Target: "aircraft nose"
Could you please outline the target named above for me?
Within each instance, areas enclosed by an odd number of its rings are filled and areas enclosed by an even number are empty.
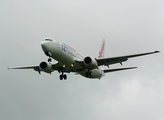
[[[45,51],[46,51],[48,43],[48,41],[41,41],[41,46],[44,52]]]
[[[50,47],[51,46],[56,44],[56,41],[51,39],[45,38],[47,39],[42,40],[41,42],[41,46],[44,52],[45,52],[49,51]]]

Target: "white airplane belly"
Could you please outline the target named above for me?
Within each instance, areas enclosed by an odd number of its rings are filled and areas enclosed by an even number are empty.
[[[59,63],[63,65],[66,69],[74,71],[78,70],[83,68],[83,66],[81,66],[75,62],[76,57],[72,55],[67,52],[62,51],[61,49],[52,48],[48,51],[50,51],[52,55],[52,58],[58,61],[59,61]]]

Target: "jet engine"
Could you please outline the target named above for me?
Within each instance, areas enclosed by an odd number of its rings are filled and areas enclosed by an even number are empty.
[[[51,64],[50,63],[42,62],[41,62],[39,66],[39,68],[42,72],[43,71],[47,73],[50,73],[54,71]]]
[[[98,66],[97,62],[94,58],[87,56],[89,57],[85,57],[84,59],[84,63],[87,68],[92,69],[96,68]]]

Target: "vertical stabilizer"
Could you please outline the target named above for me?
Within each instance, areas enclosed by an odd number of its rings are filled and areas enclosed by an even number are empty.
[[[99,53],[98,58],[103,58],[104,57],[105,45],[105,38],[104,40],[103,38],[102,43]]]

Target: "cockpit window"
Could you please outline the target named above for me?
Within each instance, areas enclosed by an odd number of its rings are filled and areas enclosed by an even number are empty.
[[[51,41],[52,42],[54,40],[50,39],[45,39],[45,41]]]

